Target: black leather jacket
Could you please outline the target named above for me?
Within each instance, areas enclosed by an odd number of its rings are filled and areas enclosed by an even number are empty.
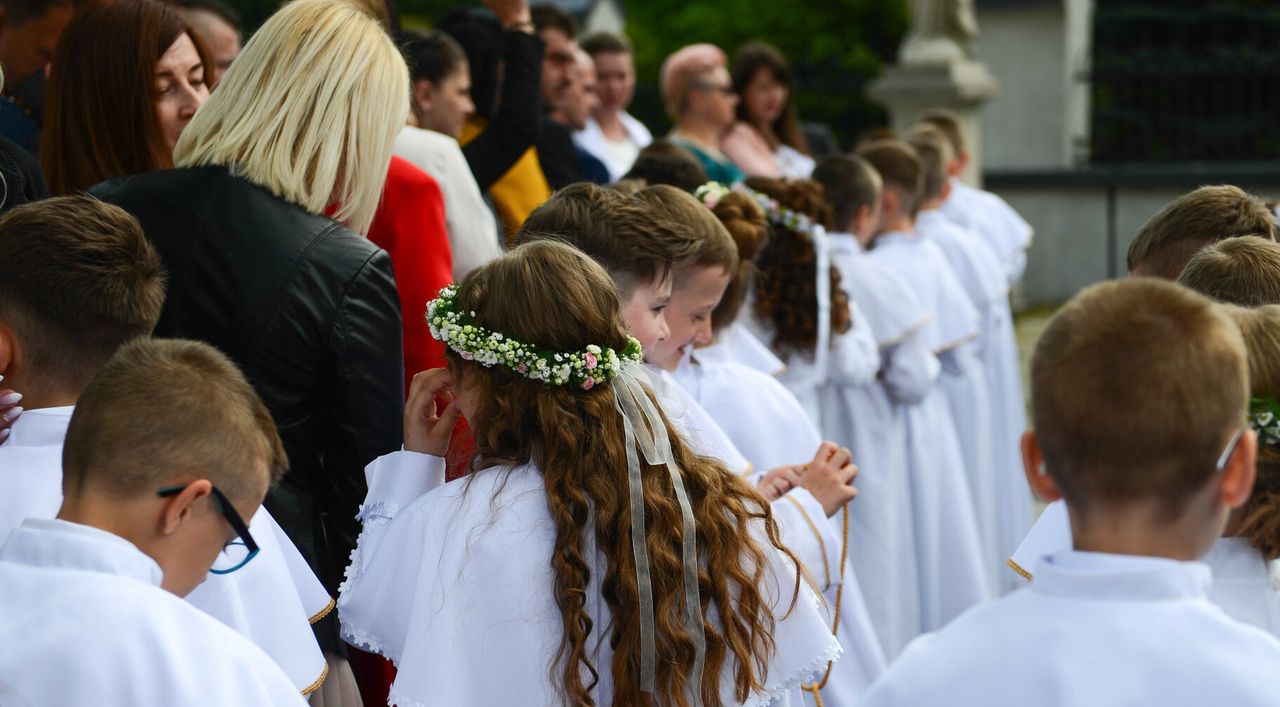
[[[379,455],[399,449],[402,439],[403,367],[399,302],[388,253],[332,220],[311,214],[218,166],[153,172],[105,182],[94,187],[91,193],[136,215],[168,268],[168,294],[155,335],[203,340],[217,347],[240,366],[273,415],[288,454],[291,470],[267,498],[269,509],[334,596],[360,528],[354,517],[366,494],[363,466]],[[334,648],[335,633],[320,634],[327,648]]]

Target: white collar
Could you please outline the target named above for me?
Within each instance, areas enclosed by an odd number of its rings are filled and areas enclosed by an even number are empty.
[[[74,408],[74,406],[53,407],[24,410],[22,414],[13,424],[10,435],[5,444],[16,446],[57,446],[63,444]]]
[[[1034,591],[1050,596],[1097,600],[1152,601],[1203,598],[1207,597],[1212,583],[1212,574],[1209,567],[1201,562],[1185,562],[1156,557],[1075,551],[1071,550],[1049,555],[1040,561],[1034,573],[1035,581],[1031,586]]]
[[[888,244],[917,242],[922,240],[921,234],[917,231],[893,231],[885,232],[876,236],[873,245],[878,246]]]
[[[1202,560],[1211,567],[1215,582],[1271,584],[1271,566],[1246,538],[1238,537],[1223,537],[1218,540]]]
[[[27,518],[19,527],[14,529],[0,550],[0,560],[22,565],[100,573],[126,577],[159,587],[163,578],[163,571],[157,563],[126,539],[101,529],[58,519]]]
[[[866,252],[864,248],[853,233],[833,231],[827,234],[829,237],[831,251],[834,253],[851,254],[862,254]]]

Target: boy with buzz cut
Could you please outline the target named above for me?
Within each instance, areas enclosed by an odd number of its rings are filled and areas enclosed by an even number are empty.
[[[1031,407],[1034,429],[1023,438],[1024,471],[1033,489],[1045,499],[1065,498],[1075,549],[1048,555],[1035,566],[1036,583],[1005,598],[970,611],[943,630],[913,642],[866,697],[867,707],[898,705],[1043,705],[1049,707],[1102,707],[1139,704],[1274,705],[1280,690],[1280,642],[1257,628],[1235,622],[1206,600],[1211,583],[1210,569],[1199,561],[1222,533],[1231,510],[1244,504],[1252,490],[1257,442],[1245,419],[1250,394],[1244,343],[1237,325],[1209,299],[1174,284],[1146,278],[1103,283],[1081,293],[1057,313],[1039,340],[1031,364]]]
[[[1192,256],[1206,246],[1228,238],[1252,234],[1268,240],[1275,240],[1277,233],[1276,215],[1257,198],[1234,186],[1218,185],[1201,187],[1174,200],[1150,218],[1137,232],[1128,249],[1127,264],[1130,275],[1159,277],[1175,281]]]
[[[9,439],[0,445],[0,543],[27,518],[53,519],[64,500],[63,443],[81,391],[114,353],[130,341],[148,336],[158,320],[165,297],[165,278],[159,255],[149,244],[137,220],[122,209],[86,196],[67,196],[17,207],[0,218],[0,371],[23,395],[28,410],[14,422]],[[327,664],[312,631],[312,619],[331,609],[334,603],[266,509],[245,518],[260,550],[252,562],[223,576],[215,573],[232,567],[231,555],[219,559],[210,578],[188,595],[186,601],[255,642],[287,674],[297,692],[305,695],[319,687],[327,673]],[[145,425],[146,417],[131,422]]]
[[[64,445],[63,503],[55,519],[29,518],[11,533],[0,551],[0,644],[11,648],[0,653],[0,700],[6,704],[53,705],[121,704],[140,705],[306,705],[297,689],[264,652],[236,632],[181,599],[203,581],[213,565],[237,542],[244,543],[250,560],[255,546],[245,521],[256,513],[270,484],[283,472],[287,460],[270,416],[242,374],[219,352],[200,342],[139,339],[120,350],[82,391]]]

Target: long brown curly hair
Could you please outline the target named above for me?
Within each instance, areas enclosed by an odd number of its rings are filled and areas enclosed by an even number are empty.
[[[712,326],[714,331],[718,332],[732,324],[736,320],[757,272],[756,259],[769,240],[769,225],[760,206],[747,195],[737,192],[730,192],[719,199],[712,212],[721,222],[734,241],[738,250],[739,262],[719,305],[712,311]]]
[[[680,512],[667,468],[641,463],[658,656],[655,693],[650,696],[640,692],[640,633],[623,424],[615,408],[613,385],[600,385],[591,390],[543,385],[501,367],[485,368],[449,352],[449,365],[457,377],[475,390],[482,409],[470,411],[476,446],[472,474],[494,467],[532,462],[540,469],[555,530],[555,550],[549,560],[554,573],[553,593],[563,617],[563,638],[549,671],[566,704],[589,705],[601,670],[611,670],[615,705],[688,705],[695,689],[705,704],[721,704],[721,675],[732,668],[735,699],[741,701],[763,686],[773,645],[774,617],[766,596],[766,553],[779,551],[795,560],[783,546],[768,502],[716,460],[694,454],[666,421],[676,463],[680,469],[697,524],[703,617],[719,617],[716,625],[705,621],[706,661],[701,685],[688,684],[696,649],[684,623]],[[458,289],[458,309],[473,311],[476,323],[528,344],[560,351],[582,351],[589,343],[622,351],[629,342],[616,291],[604,269],[576,249],[557,242],[535,240],[473,272]],[[590,573],[603,560],[601,588],[612,622],[599,628],[588,610]],[[604,638],[614,653],[609,667],[593,665],[592,650]],[[752,527],[762,528],[770,548],[752,539]],[[595,554],[588,554],[584,533],[593,533]],[[791,599],[793,605],[799,589],[798,578]]]
[[[772,324],[774,331],[772,346],[779,354],[797,353],[812,357],[818,340],[818,304],[815,274],[817,254],[807,235],[798,233],[778,224],[770,223],[770,237],[756,261],[759,270],[755,285],[754,312],[759,319]],[[786,181],[762,177],[750,177],[746,185],[777,200],[782,207],[804,214],[827,229],[831,228],[831,212],[824,199],[821,185],[811,180]],[[831,328],[834,333],[842,334],[848,331],[852,323],[848,296],[841,286],[841,277],[835,266],[830,267],[831,306]]]
[[[1268,561],[1280,558],[1280,449],[1259,439],[1255,486],[1249,499],[1240,513],[1242,521],[1236,535],[1246,538]],[[1256,309],[1233,307],[1229,310],[1241,330],[1247,348],[1251,397],[1280,397],[1280,305],[1267,305]]]

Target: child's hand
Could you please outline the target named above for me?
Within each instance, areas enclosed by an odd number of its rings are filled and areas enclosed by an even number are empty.
[[[450,389],[452,382],[448,369],[440,368],[419,372],[412,380],[404,415],[404,448],[408,450],[443,457],[447,451],[452,432],[462,414]],[[448,402],[442,412],[438,409],[437,398]]]
[[[0,390],[0,443],[4,442],[9,436],[11,426],[24,410],[19,405],[22,395],[10,389]],[[4,376],[0,376],[1,382]]]
[[[788,466],[771,469],[762,477],[758,484],[757,489],[767,500],[772,501],[781,497],[799,484],[800,474],[798,467]]]
[[[856,496],[857,491],[852,482],[858,471],[856,466],[852,463],[850,450],[828,441],[821,444],[812,461],[803,472],[797,485],[808,490],[823,507],[829,517],[833,515]]]

